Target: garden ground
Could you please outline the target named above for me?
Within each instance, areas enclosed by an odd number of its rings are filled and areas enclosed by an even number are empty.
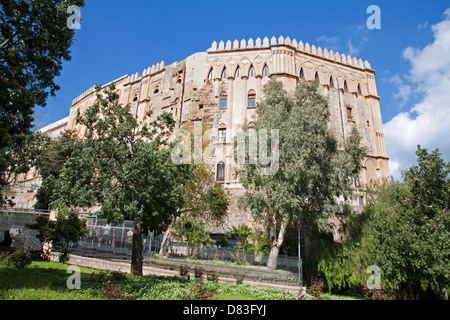
[[[200,281],[196,279],[192,280],[184,280],[177,276],[132,276],[128,274],[122,274],[115,272],[107,272],[90,268],[80,267],[81,275],[81,288],[69,290],[67,286],[67,281],[71,274],[67,272],[69,265],[57,262],[50,262],[34,261],[27,268],[18,269],[0,264],[0,300],[96,300],[119,299],[154,300],[212,299],[221,300],[274,300],[299,299],[298,293],[272,288],[260,288],[248,285],[228,284],[208,280]],[[324,299],[353,299],[347,297],[324,294]],[[302,299],[314,299],[314,297],[307,295]]]

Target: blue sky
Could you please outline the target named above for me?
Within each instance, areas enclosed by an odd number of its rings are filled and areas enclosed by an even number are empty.
[[[450,61],[445,58],[447,52],[450,57],[450,31],[446,30],[450,23],[449,0],[417,1],[325,1],[216,1],[86,0],[86,6],[81,9],[81,29],[76,30],[71,61],[64,62],[61,74],[55,81],[62,87],[55,97],[48,97],[46,108],[37,108],[35,118],[41,127],[67,116],[72,100],[96,83],[104,84],[127,74],[141,73],[143,69],[164,60],[166,64],[181,60],[195,52],[207,50],[213,41],[270,37],[280,35],[344,53],[369,61],[375,70],[383,121],[386,125],[385,136],[392,175],[398,179],[401,171],[413,164],[415,145],[419,143],[424,147],[440,149],[447,161],[450,155],[450,129],[450,122],[437,128],[426,113],[436,114],[433,108],[441,108],[450,100],[443,85],[438,94],[429,92],[437,86],[432,81],[418,80],[417,77],[435,78],[450,79]],[[369,30],[365,24],[370,15],[366,13],[368,6],[374,4],[381,8],[381,30]],[[426,64],[430,57],[437,66],[433,68]],[[431,99],[430,94],[434,97],[442,95],[442,99]],[[439,67],[441,58],[443,67]],[[424,133],[419,130],[431,130]]]

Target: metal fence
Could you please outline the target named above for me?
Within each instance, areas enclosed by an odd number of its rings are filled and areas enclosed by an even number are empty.
[[[232,238],[228,240],[229,246],[220,248],[220,245],[192,247],[184,243],[168,241],[163,251],[166,259],[158,259],[175,262],[179,264],[189,264],[193,266],[215,266],[232,274],[253,272],[262,281],[275,282],[295,283],[294,278],[298,278],[299,264],[299,258],[295,257],[279,255],[277,261],[278,274],[260,267],[267,266],[268,256],[255,252],[243,252],[237,251]],[[104,259],[121,259],[130,260],[132,253],[133,221],[126,221],[120,226],[108,225],[106,221],[89,215],[86,219],[87,234],[76,243],[69,243],[68,248],[70,253],[82,256]],[[34,222],[39,214],[50,214],[44,211],[12,210],[0,210],[0,241],[3,241],[4,231],[9,231],[13,241],[12,247],[25,247],[31,250],[41,250],[43,243],[36,237],[37,232],[26,227]],[[143,243],[143,258],[157,257],[160,251],[162,236],[150,231],[147,235],[142,235]],[[54,243],[53,250],[61,252],[62,245]]]
[[[36,236],[38,232],[27,227],[28,224],[33,224],[36,220],[37,215],[42,214],[49,214],[45,212],[33,213],[26,210],[0,210],[0,242],[4,241],[4,237],[8,231],[12,241],[10,247],[24,247],[32,251],[37,251],[42,249],[42,243]]]

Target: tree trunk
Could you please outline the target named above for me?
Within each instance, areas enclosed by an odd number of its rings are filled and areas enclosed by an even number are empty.
[[[169,228],[167,230],[164,234],[163,240],[162,241],[160,247],[159,255],[163,255],[164,253],[165,246],[167,242],[167,240],[171,234],[170,229],[170,225]]]
[[[440,300],[448,300],[448,297],[445,283],[439,283],[439,296]]]
[[[286,230],[287,224],[286,222],[282,222],[278,236],[278,239],[274,239],[271,243],[270,253],[268,258],[267,267],[274,270],[277,268],[277,261],[281,245],[283,243]]]
[[[135,223],[133,227],[133,240],[132,247],[131,270],[131,274],[134,275],[138,275],[142,276],[143,274],[142,270],[143,268],[143,253],[142,228],[140,224],[141,223]]]

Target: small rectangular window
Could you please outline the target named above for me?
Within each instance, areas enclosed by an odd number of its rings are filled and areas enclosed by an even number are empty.
[[[346,108],[347,112],[347,119],[348,121],[352,121],[353,119],[352,112],[352,108],[348,107]]]
[[[226,142],[226,129],[219,129],[219,142]]]
[[[227,107],[227,98],[225,97],[221,97],[220,100],[220,109],[226,109]]]
[[[254,95],[249,95],[248,98],[248,108],[255,108],[256,106],[256,96]]]

